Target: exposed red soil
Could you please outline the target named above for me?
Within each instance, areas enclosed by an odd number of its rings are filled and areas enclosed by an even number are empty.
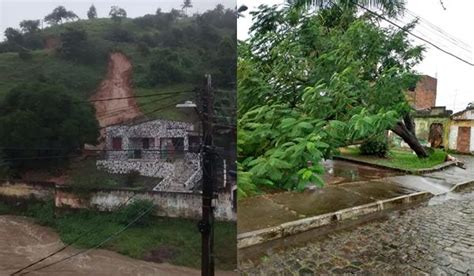
[[[110,54],[108,69],[106,77],[101,83],[97,91],[89,100],[96,100],[114,98],[118,98],[133,97],[134,95],[131,83],[132,81],[132,65],[129,59],[124,54],[117,52]],[[97,120],[98,120],[101,127],[107,126],[120,123],[142,116],[135,98],[126,99],[99,101],[94,102]]]

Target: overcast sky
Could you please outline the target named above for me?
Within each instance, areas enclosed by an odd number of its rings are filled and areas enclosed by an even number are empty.
[[[149,14],[154,14],[158,7],[167,12],[173,8],[177,9],[181,9],[181,4],[184,2],[180,0],[175,1],[165,0],[138,0],[134,1],[126,0],[68,0],[70,1],[62,0],[0,0],[0,40],[4,39],[3,32],[8,27],[13,27],[18,28],[21,21],[27,19],[41,19],[52,11],[56,6],[63,5],[66,9],[71,10],[81,18],[87,18],[87,12],[92,3],[97,8],[98,17],[108,17],[111,6],[116,5],[127,10],[127,16],[132,18]],[[207,10],[212,9],[219,3],[223,4],[227,8],[235,8],[236,4],[236,0],[191,0],[193,7],[187,10],[189,15],[195,12],[201,13]]]
[[[427,23],[421,24],[415,29],[415,33],[420,35],[467,60],[474,64],[474,59],[472,51],[474,47],[474,17],[472,13],[474,10],[474,1],[470,0],[447,1],[443,1],[446,9],[442,7],[439,0],[408,0],[406,6],[408,10],[419,16],[434,25],[431,29]],[[464,109],[468,103],[474,101],[474,67],[466,64],[454,58],[435,49],[431,46],[427,46],[427,50],[423,62],[415,68],[421,73],[438,78],[437,106],[446,106],[450,109],[456,111]],[[238,19],[238,39],[246,39],[248,36],[248,30],[251,24],[251,17],[248,12],[254,10],[261,4],[268,4],[268,5],[284,3],[284,0],[237,0],[238,7],[243,4],[249,7],[248,11],[244,13],[245,17]],[[448,42],[448,40],[432,30],[438,27],[450,35],[461,40],[467,44],[469,44],[463,47],[471,50],[467,51]],[[426,44],[418,39],[413,38],[413,42],[417,44]],[[408,13],[402,21],[407,21],[411,18]]]

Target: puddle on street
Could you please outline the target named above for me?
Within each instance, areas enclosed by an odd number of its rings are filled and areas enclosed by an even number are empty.
[[[392,170],[385,169],[368,166],[349,162],[340,160],[326,160],[322,163],[325,169],[325,173],[323,176],[326,185],[331,185],[349,182],[360,181],[365,181],[391,176],[399,174]]]

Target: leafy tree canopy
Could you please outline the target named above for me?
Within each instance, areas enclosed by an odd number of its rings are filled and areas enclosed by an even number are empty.
[[[45,83],[35,83],[18,87],[11,90],[0,103],[0,150],[4,159],[11,167],[20,168],[27,165],[31,167],[39,167],[45,164],[66,159],[52,156],[66,156],[79,149],[86,143],[95,144],[99,135],[97,122],[94,116],[92,107],[88,104],[78,103],[70,96],[63,92],[64,88]],[[40,157],[32,160],[31,157]]]
[[[20,22],[20,26],[23,32],[26,33],[32,33],[38,31],[39,29],[40,20],[22,20],[24,21]]]
[[[66,10],[67,9],[63,6],[58,6],[53,10],[51,14],[47,15],[44,19],[47,23],[55,25],[63,22],[63,20],[67,20],[65,21],[71,20],[78,19],[78,17],[74,12]]]
[[[94,5],[91,5],[91,6],[88,11],[87,13],[88,19],[93,19],[97,18],[97,13],[96,9]]]
[[[244,187],[254,187],[239,192],[245,196],[259,185],[267,185],[288,189],[302,189],[310,183],[323,184],[319,175],[323,173],[321,159],[330,157],[339,147],[362,142],[400,124],[405,127],[403,119],[409,115],[411,110],[405,99],[404,91],[418,80],[412,67],[421,61],[423,49],[410,44],[405,32],[398,29],[380,27],[378,20],[369,14],[360,14],[355,5],[327,4],[309,8],[305,5],[275,6],[260,6],[258,11],[252,13],[253,19],[250,40],[239,43],[238,82],[239,130],[238,134],[239,180],[251,181],[252,185],[245,183]],[[404,27],[408,29],[415,27],[412,23]]]
[[[111,16],[112,20],[113,20],[118,23],[120,23],[122,19],[127,17],[127,14],[125,10],[124,9],[117,6],[112,6],[110,12],[109,11],[109,16]]]

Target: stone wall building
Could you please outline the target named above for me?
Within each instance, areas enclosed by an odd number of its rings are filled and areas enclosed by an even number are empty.
[[[138,123],[113,125],[105,128],[105,146],[101,160],[97,160],[97,166],[112,173],[124,174],[136,171],[145,176],[157,177],[157,184],[154,189],[158,191],[190,191],[194,189],[202,177],[199,149],[201,142],[200,136],[194,130],[194,124],[183,122],[160,120],[151,120]],[[162,179],[158,184],[158,178]]]

